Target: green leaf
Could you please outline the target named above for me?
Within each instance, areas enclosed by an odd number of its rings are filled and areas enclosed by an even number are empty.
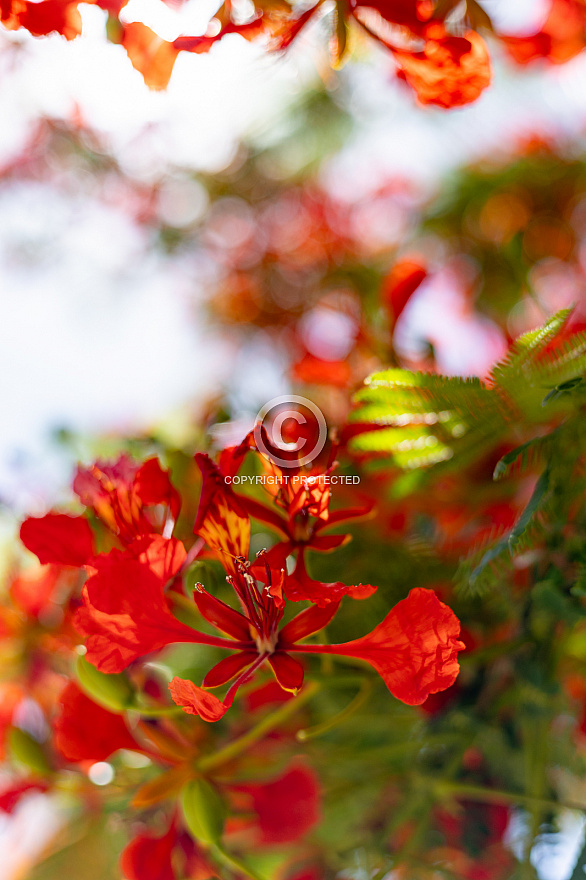
[[[527,505],[523,511],[518,521],[509,534],[508,543],[510,548],[514,549],[540,509],[549,493],[550,487],[550,477],[549,470],[545,470],[539,478],[536,484],[531,497]]]
[[[129,679],[123,674],[110,674],[102,673],[81,655],[76,661],[76,673],[78,681],[83,691],[95,702],[112,712],[121,713],[128,709],[133,705],[135,698],[135,691]]]
[[[586,563],[582,563],[579,568],[577,580],[570,590],[571,594],[579,598],[582,598],[586,596]]]
[[[182,806],[185,820],[189,829],[195,838],[207,844],[218,844],[222,836],[227,815],[227,810],[225,802],[216,788],[204,778],[200,777],[188,782],[182,792]]]
[[[534,438],[519,446],[507,453],[498,461],[493,474],[493,479],[496,481],[508,476],[514,471],[523,471],[537,462],[542,458],[544,450],[551,440],[554,432],[552,434]]]
[[[38,774],[44,776],[51,773],[51,768],[49,764],[43,748],[40,743],[27,732],[17,727],[12,727],[9,732],[8,737],[9,751],[12,759]]]

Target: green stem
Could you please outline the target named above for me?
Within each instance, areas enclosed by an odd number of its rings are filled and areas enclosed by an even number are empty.
[[[367,679],[363,679],[358,693],[352,701],[340,712],[322,723],[309,728],[303,729],[298,731],[296,737],[298,741],[306,741],[327,732],[342,723],[362,707],[367,701],[372,693],[373,687],[372,681]]]
[[[177,715],[179,715],[183,712],[183,708],[177,705],[160,707],[149,707],[137,705],[132,705],[127,707],[126,711],[138,714],[143,717],[151,718],[166,717]]]
[[[253,880],[263,880],[265,879],[242,861],[236,857],[228,853],[218,845],[212,847],[212,854],[222,863],[229,867],[239,875],[243,875]]]
[[[226,763],[246,750],[261,739],[269,732],[280,725],[292,716],[319,691],[320,685],[316,682],[310,682],[302,691],[300,695],[284,704],[277,710],[264,718],[245,734],[214,753],[199,760],[196,765],[196,769],[203,773],[207,773]]]
[[[436,784],[436,790],[438,794],[450,795],[488,803],[506,803],[517,804],[529,808],[540,808],[546,810],[552,809],[557,810],[566,809],[586,812],[586,805],[571,802],[554,800],[495,789],[491,789],[479,786],[440,780],[434,780]]]

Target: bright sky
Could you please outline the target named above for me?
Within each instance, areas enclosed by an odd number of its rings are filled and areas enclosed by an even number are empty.
[[[46,442],[53,428],[65,426],[84,433],[144,427],[210,392],[231,370],[230,354],[192,314],[199,284],[192,263],[171,261],[151,251],[148,241],[123,212],[80,189],[79,196],[42,182],[14,182],[0,188],[0,291],[3,319],[0,325],[0,366],[5,377],[0,393],[4,425],[0,442],[0,497],[22,508],[48,504],[67,476]],[[271,57],[237,37],[226,38],[207,55],[180,54],[168,91],[150,92],[120,47],[104,42],[104,12],[95,6],[81,5],[85,34],[70,43],[57,36],[36,40],[22,33],[0,35],[0,164],[17,158],[40,117],[79,118],[102,134],[127,172],[141,180],[158,180],[174,165],[214,171],[227,165],[242,134],[270,132],[278,126],[286,106],[317,78],[315,41],[310,34],[286,57]],[[384,177],[406,174],[425,186],[434,184],[450,167],[513,142],[520,135],[544,130],[573,136],[583,131],[586,114],[586,59],[578,59],[545,74],[539,70],[514,79],[507,64],[497,63],[497,84],[474,105],[453,112],[417,108],[409,95],[393,81],[389,60],[376,50],[371,58],[349,65],[338,75],[358,123],[347,148],[324,169],[323,181],[344,198],[368,193]],[[129,0],[127,19],[141,18],[164,37],[203,32],[214,1],[193,0],[173,9],[158,0]],[[512,30],[535,29],[543,16],[546,0],[486,0],[486,6],[502,26]],[[247,381],[263,392],[269,354],[265,350],[245,353]],[[267,383],[267,395],[284,391],[276,364],[276,378]],[[472,345],[469,362],[463,352],[462,370],[476,369]]]

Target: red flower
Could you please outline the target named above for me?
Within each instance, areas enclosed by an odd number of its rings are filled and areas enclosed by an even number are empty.
[[[356,600],[368,599],[378,588],[368,584],[348,585],[341,582],[324,583],[313,579],[309,576],[306,569],[303,550],[301,550],[294,571],[285,578],[285,591],[288,599],[295,601],[309,601],[323,607],[331,602],[339,603],[345,594]]]
[[[207,455],[200,453],[194,456],[202,475],[202,488],[198,510],[193,531],[200,536],[216,554],[223,565],[230,572],[234,572],[234,559],[248,556],[250,537],[250,523],[248,515],[241,502],[225,480],[224,476]]]
[[[427,270],[421,262],[410,259],[404,259],[396,262],[391,271],[383,282],[382,299],[389,313],[390,323],[394,326],[411,297],[427,276]]]
[[[232,786],[233,790],[244,793],[250,798],[252,808],[257,815],[260,845],[295,843],[320,822],[320,797],[318,781],[315,774],[305,763],[295,762],[283,775],[269,783]]]
[[[439,23],[427,29],[425,47],[417,53],[394,49],[394,55],[400,66],[400,74],[415,91],[421,104],[431,104],[447,108],[465,105],[477,99],[484,89],[490,84],[491,76],[489,53],[485,42],[475,31],[469,31],[462,37],[451,36]]]
[[[24,28],[36,36],[44,36],[56,31],[69,40],[73,39],[81,33],[82,23],[78,7],[79,0],[43,0],[43,2],[29,2],[29,0],[9,0],[0,5],[2,24],[9,30]]]
[[[350,656],[367,662],[379,673],[394,696],[411,705],[422,704],[428,695],[449,687],[456,679],[459,669],[456,654],[465,647],[458,639],[460,624],[453,612],[437,598],[433,591],[417,588],[391,610],[383,622],[365,637],[340,645],[302,645],[297,643],[325,627],[337,612],[338,604],[333,602],[324,607],[309,606],[280,630],[278,626],[283,613],[266,588],[259,590],[247,567],[242,562],[239,581],[235,588],[241,600],[249,606],[248,617],[242,615],[203,591],[194,594],[199,610],[208,621],[234,638],[233,649],[239,653],[223,660],[205,677],[202,688],[189,681],[175,677],[169,687],[174,701],[189,714],[199,715],[206,721],[217,721],[232,704],[237,691],[261,665],[268,663],[282,688],[295,692],[303,684],[303,668],[290,654],[297,652]],[[223,701],[203,688],[217,687],[235,678]]]
[[[511,55],[518,64],[526,64],[538,58],[546,58],[553,63],[564,63],[579,54],[586,45],[586,7],[581,0],[552,0],[549,13],[541,30],[533,35],[521,37],[503,37],[502,40]]]
[[[83,693],[73,681],[66,686],[60,698],[60,711],[54,723],[55,745],[58,750],[68,761],[77,762],[86,760],[104,761],[118,749],[141,750],[130,733],[121,716],[110,712],[96,704]]]
[[[75,628],[87,638],[87,659],[103,672],[120,672],[136,659],[175,642],[195,642],[204,644],[225,646],[225,640],[218,640],[197,632],[179,621],[170,613],[164,594],[165,582],[177,572],[185,557],[185,552],[179,542],[171,538],[167,543],[170,548],[171,567],[166,570],[167,577],[159,576],[148,563],[144,554],[141,559],[117,550],[94,558],[92,566],[94,572],[84,586],[82,596],[83,604],[74,617]]]
[[[300,554],[294,574],[285,576],[284,589],[287,598],[297,602],[307,600],[321,604],[339,601],[345,595],[358,599],[371,595],[377,588],[369,585],[348,586],[340,582],[323,584],[310,578],[305,568],[304,551],[308,546],[317,551],[328,552],[341,546],[351,539],[349,535],[323,535],[323,531],[351,519],[367,515],[372,510],[372,506],[329,512],[330,488],[323,474],[312,475],[288,474],[260,456],[274,483],[267,483],[277,505],[285,511],[285,517],[275,510],[249,497],[236,494],[227,482],[232,480],[252,442],[250,434],[239,447],[225,450],[221,457],[222,471],[204,454],[195,455],[203,477],[203,488],[194,530],[217,554],[227,569],[233,574],[234,557],[247,557],[250,538],[249,515],[268,524],[286,538],[266,553],[266,560],[271,568],[286,570],[286,558],[297,550]],[[265,565],[255,566],[254,575],[262,578]]]
[[[252,21],[241,24],[230,22],[226,24],[213,36],[181,36],[174,41],[173,45],[177,51],[181,50],[199,54],[205,54],[210,51],[213,45],[229,34],[237,34],[250,41],[271,31],[271,23],[269,18],[261,15]]]
[[[74,618],[77,630],[87,638],[87,659],[104,672],[119,672],[138,658],[173,643],[188,642],[225,648],[232,651],[204,677],[203,688],[176,676],[169,686],[173,700],[187,712],[211,721],[220,719],[231,705],[238,689],[260,666],[269,665],[282,689],[296,694],[303,684],[304,669],[291,654],[295,652],[329,653],[355,657],[370,663],[382,676],[393,694],[407,703],[422,703],[429,694],[450,686],[458,674],[457,652],[464,647],[457,639],[460,624],[452,611],[440,602],[431,590],[413,590],[370,635],[343,645],[299,645],[300,641],[324,628],[336,614],[341,596],[349,592],[363,599],[375,589],[370,586],[348,587],[340,583],[322,584],[308,578],[301,549],[293,584],[315,603],[280,629],[286,603],[283,594],[286,578],[285,566],[271,564],[264,553],[253,566],[246,561],[250,532],[248,516],[218,470],[206,456],[197,456],[204,480],[195,529],[224,562],[229,573],[227,579],[235,591],[242,611],[237,611],[197,585],[193,600],[202,616],[228,638],[206,635],[178,621],[168,608],[164,587],[175,576],[187,557],[180,541],[147,535],[132,543],[125,552],[116,550],[92,560],[92,574],[83,588],[83,606]],[[295,510],[310,510],[319,518],[323,513],[321,489],[314,495],[304,488],[290,499]],[[206,690],[232,683],[223,701]],[[275,548],[282,554],[288,542]]]
[[[136,837],[123,851],[120,863],[123,875],[129,880],[176,880],[176,875],[173,867],[172,856],[175,847],[177,834],[173,823],[168,832],[162,837],[155,837],[149,834],[143,834]]]
[[[165,89],[169,82],[178,53],[178,49],[170,42],[164,40],[148,27],[140,22],[133,22],[124,26],[122,38],[122,43],[134,68],[141,73],[147,86],[152,89],[157,90]]]
[[[67,586],[72,587],[77,577],[77,573],[70,568],[64,568],[58,565],[48,565],[20,574],[12,580],[9,591],[14,604],[29,617],[37,618],[42,611],[51,607],[51,602],[60,587]]]
[[[41,517],[28,517],[21,525],[20,538],[25,547],[36,555],[41,563],[49,563],[82,567],[94,554],[94,541],[92,531],[86,518],[54,513],[49,513]]]
[[[432,590],[417,588],[410,591],[408,597],[397,604],[371,633],[364,637],[342,645],[322,646],[298,646],[292,650],[314,651],[318,647],[320,652],[354,657],[365,661],[374,667],[381,676],[394,696],[411,706],[423,703],[429,694],[444,690],[452,685],[458,675],[459,667],[456,654],[466,647],[459,639],[460,623],[450,608],[440,601]]]
[[[117,534],[122,543],[128,545],[136,538],[145,534],[160,533],[170,534],[181,505],[179,494],[171,484],[168,472],[164,471],[156,458],[149,459],[141,465],[134,464],[126,455],[122,455],[113,465],[98,462],[89,468],[79,468],[73,484],[74,490],[85,506],[91,507],[113,533]]]
[[[356,9],[366,7],[375,9],[386,21],[403,26],[416,33],[421,30],[422,23],[428,20],[432,11],[431,3],[426,0],[354,0],[350,5]]]
[[[45,792],[48,788],[48,783],[38,780],[30,780],[26,781],[22,781],[12,784],[0,791],[0,811],[9,814],[13,813],[23,796],[33,791],[40,792]]]
[[[185,834],[177,831],[175,819],[166,834],[161,837],[146,833],[140,834],[129,843],[122,853],[120,867],[126,880],[179,880],[187,876],[193,880],[207,880],[212,877],[217,877],[218,873],[192,839]]]

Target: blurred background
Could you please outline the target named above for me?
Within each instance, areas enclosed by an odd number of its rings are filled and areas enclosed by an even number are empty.
[[[202,429],[211,431],[218,446],[241,439],[261,405],[276,395],[307,386],[335,425],[345,422],[350,391],[390,356],[407,367],[483,377],[516,335],[539,324],[555,310],[573,304],[586,314],[586,101],[584,52],[561,66],[537,62],[521,70],[495,45],[495,82],[475,104],[448,112],[417,106],[409,89],[394,77],[387,56],[375,48],[359,46],[352,63],[333,73],[316,34],[304,35],[286,56],[270,57],[238,36],[226,38],[207,55],[181,54],[166,92],[150,92],[121,47],[104,41],[105,11],[82,3],[83,36],[69,43],[57,35],[38,40],[23,32],[0,32],[0,273],[2,297],[0,329],[0,491],[2,539],[8,549],[23,511],[38,513],[67,498],[74,462],[118,452],[129,435],[191,449]],[[22,876],[31,853],[58,820],[37,795],[0,823],[1,879]],[[207,21],[215,5],[192,0],[176,8],[154,0],[130,0],[125,19],[139,18],[165,38]],[[518,36],[538,31],[548,8],[542,0],[486,0],[484,5],[501,29]],[[544,878],[566,878],[574,857],[582,825],[569,815],[566,842],[545,852],[538,868]],[[415,290],[404,309],[399,304],[403,282]]]

